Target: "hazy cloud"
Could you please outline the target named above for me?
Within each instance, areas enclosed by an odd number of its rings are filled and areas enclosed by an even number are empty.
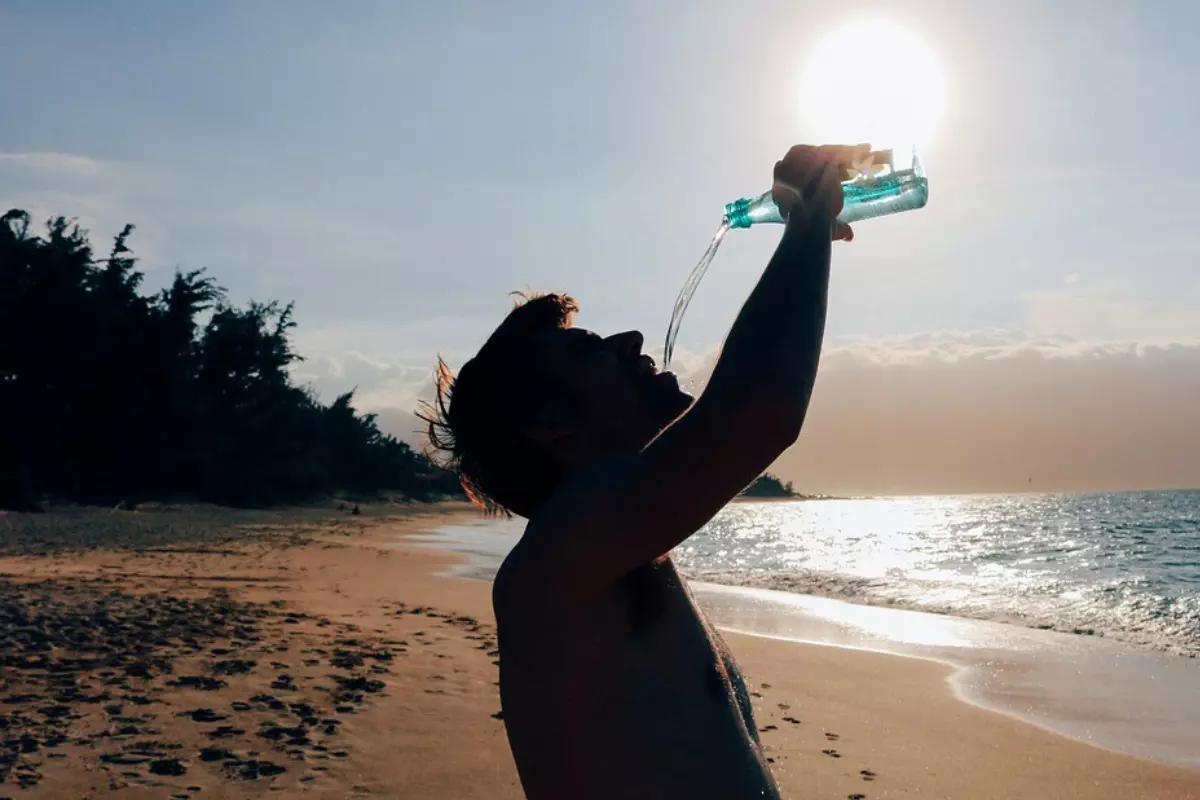
[[[71,176],[79,178],[98,178],[111,177],[117,170],[115,165],[111,162],[74,154],[51,152],[0,152],[0,168],[20,169]]]
[[[46,220],[59,215],[75,219],[81,227],[91,232],[92,245],[100,253],[106,249],[109,240],[127,223],[134,223],[138,228],[132,243],[144,269],[152,269],[167,250],[167,234],[153,210],[171,184],[165,173],[147,166],[101,159],[79,154],[51,152],[7,152],[0,155],[0,214],[14,207],[29,212],[36,233]]]
[[[824,361],[802,438],[777,464],[778,471],[807,490],[856,494],[1196,487],[1200,485],[1200,349],[1198,342],[1152,345],[1124,342],[1086,342],[1063,337],[1012,336],[1010,342],[995,331],[913,337],[897,342],[858,342],[833,348]]]
[[[1027,291],[1018,295],[1022,311],[1021,329],[1037,333],[1069,336],[1077,339],[1166,344],[1200,340],[1200,286],[1188,275],[1184,279],[1152,278],[1148,275],[1141,281],[1112,277],[1072,281],[1069,274],[1062,288]]]
[[[998,329],[982,329],[872,338],[857,337],[828,342],[802,439],[773,468],[807,491],[854,494],[1067,490],[1200,486],[1200,340],[1158,344],[1087,340]],[[383,429],[421,445],[413,412],[419,400],[431,397],[433,356],[387,360],[349,350],[312,357],[296,372],[328,396],[359,385],[359,407],[378,413]],[[718,354],[676,353],[675,367],[684,385],[700,393]]]
[[[355,407],[374,412],[390,411],[389,419],[395,421],[402,415],[411,416],[420,399],[428,398],[432,390],[433,363],[381,361],[354,351],[309,356],[292,370],[298,383],[310,385],[324,401],[328,402],[338,395],[351,390],[355,392]],[[416,424],[405,422],[405,428],[389,431],[407,438]]]

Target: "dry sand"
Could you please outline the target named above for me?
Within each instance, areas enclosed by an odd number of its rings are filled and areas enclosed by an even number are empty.
[[[0,631],[6,643],[0,663],[0,798],[250,798],[259,797],[522,798],[506,741],[496,685],[497,654],[488,583],[435,577],[457,557],[403,543],[403,537],[464,509],[440,508],[397,515],[351,517],[330,512],[246,519],[181,511],[0,518],[0,535],[24,554],[1,557]],[[1200,773],[1102,751],[954,699],[942,665],[898,657],[729,635],[728,639],[755,694],[757,719],[785,798],[1200,798]],[[88,531],[86,550],[61,551],[72,526]],[[96,549],[100,532],[141,549]],[[51,541],[31,547],[34,535]]]

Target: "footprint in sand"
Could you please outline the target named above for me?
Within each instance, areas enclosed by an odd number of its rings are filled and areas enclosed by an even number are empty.
[[[233,752],[225,748],[217,748],[207,747],[200,750],[199,757],[200,760],[206,762],[232,760],[238,760]]]
[[[196,722],[216,722],[221,720],[228,719],[228,715],[218,713],[210,708],[200,708],[192,710],[179,712],[175,716],[185,717],[189,717]]]
[[[153,774],[157,775],[172,776],[180,776],[187,772],[186,766],[177,758],[166,758],[151,761],[148,766],[149,771]]]
[[[206,734],[212,739],[219,739],[230,738],[241,735],[245,733],[244,729],[237,728],[230,726],[219,726]]]
[[[777,726],[773,725],[767,725],[761,728],[760,727],[760,732],[765,732],[777,730]]]
[[[785,703],[778,703],[777,706],[780,710],[784,710],[785,711],[790,710],[790,705]]]
[[[860,775],[861,775],[864,781],[873,781],[878,775],[872,771],[864,769],[860,771]]]
[[[281,673],[270,685],[271,688],[278,690],[294,690],[297,688],[294,682],[294,678],[289,674],[285,673]]]
[[[860,793],[856,793],[854,794],[848,795],[848,800],[866,800],[866,796]]]
[[[821,753],[832,758],[840,758],[841,754],[837,750],[831,749],[824,749]]]
[[[781,718],[786,722],[796,725],[801,724],[801,721],[791,716]]]
[[[840,739],[840,735],[836,733],[830,732],[825,732],[825,738],[829,741],[836,741]]]

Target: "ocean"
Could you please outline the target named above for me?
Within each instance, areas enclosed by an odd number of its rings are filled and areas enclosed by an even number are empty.
[[[765,588],[982,619],[996,620],[1076,634],[1109,637],[1129,644],[1195,657],[1200,656],[1200,491],[959,496],[732,504],[675,551],[675,560],[694,580]]]
[[[1200,491],[952,496],[732,503],[671,553],[708,616],[723,630],[807,643],[864,649],[936,660],[956,668],[951,686],[963,699],[1110,749],[1200,768]],[[476,524],[444,525],[428,542],[469,556],[453,573],[488,580],[521,533],[523,520],[481,520]]]

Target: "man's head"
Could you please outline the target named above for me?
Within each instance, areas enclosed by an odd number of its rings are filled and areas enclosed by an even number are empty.
[[[444,464],[458,474],[470,496],[490,510],[511,512],[528,518],[568,476],[606,459],[639,451],[689,406],[692,399],[680,390],[673,374],[657,372],[650,357],[642,354],[643,336],[635,330],[606,337],[570,325],[578,306],[570,296],[559,294],[525,296],[485,343],[477,355],[463,366],[456,378],[439,359],[436,399],[421,412],[432,448],[442,451]]]

